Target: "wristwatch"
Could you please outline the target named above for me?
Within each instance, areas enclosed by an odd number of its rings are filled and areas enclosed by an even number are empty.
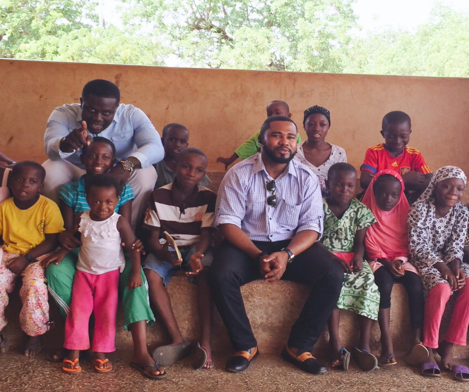
[[[29,263],[34,263],[38,261],[29,254],[24,254],[23,257],[27,259]]]
[[[288,263],[292,263],[293,260],[295,256],[293,252],[288,248],[284,247],[286,248],[282,248],[281,251],[285,251],[288,255],[289,256],[287,261]]]
[[[129,160],[121,160],[120,163],[122,165],[123,169],[130,172],[131,174],[134,170],[134,164]]]

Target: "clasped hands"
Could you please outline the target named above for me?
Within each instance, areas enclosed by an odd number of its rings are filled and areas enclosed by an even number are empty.
[[[262,255],[259,259],[259,266],[261,275],[264,276],[265,281],[270,283],[281,279],[286,269],[288,262],[288,254],[283,251],[275,252],[271,254],[266,254]]]

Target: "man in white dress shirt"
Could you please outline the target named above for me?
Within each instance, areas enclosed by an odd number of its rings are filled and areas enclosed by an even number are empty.
[[[119,179],[123,183],[129,182],[136,196],[133,203],[132,226],[135,230],[136,223],[145,210],[147,199],[154,187],[156,180],[156,173],[152,165],[162,160],[164,156],[164,150],[158,133],[145,113],[132,105],[120,104],[120,90],[113,82],[97,79],[87,83],[83,90],[80,104],[67,104],[55,109],[49,118],[44,137],[45,148],[49,159],[43,165],[47,172],[44,188],[44,195],[58,202],[57,194],[61,186],[72,181],[76,181],[85,173],[83,165],[80,160],[81,149],[91,137],[98,135],[106,138],[115,143],[117,163],[110,173]]]

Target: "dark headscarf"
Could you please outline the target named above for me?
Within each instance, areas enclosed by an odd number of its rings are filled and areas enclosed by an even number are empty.
[[[327,119],[329,123],[329,127],[331,125],[330,112],[330,111],[323,107],[316,105],[309,108],[304,111],[304,115],[303,126],[304,126],[308,117],[314,114],[318,113],[324,115]]]

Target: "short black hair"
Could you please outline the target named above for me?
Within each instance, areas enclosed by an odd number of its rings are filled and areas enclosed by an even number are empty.
[[[113,155],[113,159],[116,155],[116,148],[114,144],[111,140],[104,137],[99,136],[95,136],[97,137],[94,137],[90,144],[97,142],[108,144],[111,147]],[[85,144],[82,148],[82,155],[85,155],[89,146]]]
[[[115,98],[118,105],[120,101],[120,91],[117,85],[107,80],[101,79],[96,79],[87,83],[84,87],[82,93],[82,99],[84,99],[91,94],[100,97],[111,98]]]
[[[285,108],[287,112],[290,112],[289,105],[284,101],[278,100],[274,100],[272,101],[267,105],[266,109],[272,104],[276,103],[280,103]]]
[[[88,196],[91,187],[110,188],[112,187],[115,188],[117,197],[120,197],[122,190],[122,186],[117,178],[109,174],[100,174],[85,178],[85,192]]]
[[[382,124],[382,130],[384,130],[387,125],[393,124],[393,125],[406,123],[406,121],[409,125],[410,128],[411,126],[411,119],[409,115],[402,111],[393,111],[388,113],[383,117]]]
[[[42,182],[44,182],[46,176],[46,172],[44,168],[39,163],[32,161],[22,161],[14,164],[10,176],[11,177],[18,175],[20,170],[25,167],[31,167],[35,169],[39,172]]]
[[[376,192],[377,188],[382,185],[382,184],[391,180],[393,180],[398,181],[402,188],[402,186],[401,182],[394,176],[390,174],[384,174],[379,177],[376,180],[373,185],[373,192]]]
[[[185,130],[188,132],[190,131],[184,125],[177,123],[171,123],[166,125],[165,125],[162,132],[162,139],[164,139],[168,134],[170,129],[174,127],[175,128],[177,128]]]
[[[341,172],[352,172],[356,174],[357,172],[355,168],[355,167],[348,163],[340,162],[332,165],[329,169],[327,176],[328,181],[330,181],[334,175],[335,175]]]
[[[201,156],[205,158],[206,161],[208,161],[208,159],[205,153],[202,151],[196,148],[187,148],[182,150],[181,150],[178,155],[178,162],[184,155],[191,154],[196,154]]]
[[[298,133],[298,129],[297,126],[294,121],[290,118],[286,116],[273,116],[266,119],[263,124],[260,131],[260,136],[263,136],[268,129],[270,128],[270,124],[273,122],[277,121],[286,122],[290,122],[294,124],[297,131]]]

